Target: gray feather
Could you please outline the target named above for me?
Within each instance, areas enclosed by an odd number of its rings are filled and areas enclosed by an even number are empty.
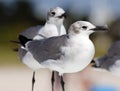
[[[35,37],[42,26],[40,25],[36,25],[38,26],[34,26],[27,29],[20,34],[28,38],[29,39],[33,39]],[[20,47],[18,50],[18,54],[21,61],[22,59],[25,55],[25,54],[28,52]]]
[[[112,67],[114,64],[115,66],[116,61],[120,60],[120,41],[116,41],[118,42],[113,43],[111,47],[109,49],[106,55],[97,59],[96,61],[97,61],[101,69],[102,68],[109,70],[111,66]]]
[[[27,46],[29,51],[30,51],[35,59],[40,63],[46,60],[50,59],[54,59],[54,60],[58,59],[63,55],[64,55],[61,51],[60,47],[61,48],[63,46],[65,46],[66,42],[67,38],[68,39],[67,35],[63,35],[63,36],[56,37],[52,37],[47,39],[39,40],[35,40],[29,43],[28,44]]]
[[[109,49],[107,54],[110,56],[119,56],[120,59],[120,41],[116,41],[118,42],[113,43],[111,47]]]
[[[39,25],[35,26],[34,26],[27,29],[20,34],[28,38],[29,39],[33,39],[33,37],[35,37],[42,26]]]

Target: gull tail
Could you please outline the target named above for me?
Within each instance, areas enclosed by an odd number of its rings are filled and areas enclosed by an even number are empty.
[[[16,44],[20,44],[20,42],[16,40],[10,40],[10,42]],[[18,52],[18,48],[14,48],[12,49],[14,52]]]
[[[21,45],[25,47],[25,45],[27,42],[32,40],[33,39],[28,39],[28,38],[22,35],[19,35],[18,39],[19,39]]]

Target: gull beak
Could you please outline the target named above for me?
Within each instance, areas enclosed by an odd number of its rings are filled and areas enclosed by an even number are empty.
[[[110,29],[106,26],[95,26],[97,27],[91,29],[89,30],[100,31],[108,31]]]
[[[62,17],[66,18],[66,13],[65,13],[60,16],[58,17],[60,18],[64,18]]]

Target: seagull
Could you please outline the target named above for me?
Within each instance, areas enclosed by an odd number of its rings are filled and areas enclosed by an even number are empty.
[[[21,33],[19,34],[22,35],[30,39],[42,39],[47,38],[53,36],[57,36],[61,35],[66,34],[66,30],[63,24],[64,20],[66,16],[65,12],[62,8],[58,7],[54,7],[56,8],[53,8],[48,11],[46,23],[45,22],[44,26],[40,25],[34,26],[27,29]]]
[[[44,26],[45,27],[43,27],[39,30],[37,35],[34,35],[36,36],[32,39],[39,39],[48,38],[52,36],[59,36],[65,34],[66,34],[66,30],[63,24],[63,22],[66,16],[65,12],[62,8],[58,7],[54,8],[49,10],[51,11],[49,11],[47,16],[47,20]]]
[[[103,56],[93,61],[95,61],[95,67],[102,69],[108,70],[110,72],[114,75],[119,76],[120,76],[120,40],[115,42],[114,42],[108,50],[108,52]]]
[[[47,68],[51,70],[52,71],[57,71],[61,77],[65,73],[72,73],[77,72],[82,70],[90,63],[94,56],[95,52],[94,46],[92,42],[89,38],[89,35],[96,31],[102,30],[105,31],[109,29],[103,26],[96,26],[86,21],[78,21],[74,23],[69,27],[68,34],[67,34],[60,36],[56,36],[40,40],[32,40],[20,35],[19,38],[21,45],[28,51],[26,54],[26,58],[25,56],[22,60],[24,64],[25,62],[31,69],[36,70],[42,68]],[[64,87],[63,86],[63,91],[64,91]],[[61,82],[63,82],[62,80]],[[29,56],[30,55],[32,56]],[[28,63],[30,64],[27,64]]]
[[[58,36],[66,34],[66,32],[65,28],[63,24],[65,17],[66,17],[65,12],[62,8],[58,7],[54,7],[56,8],[53,8],[48,11],[47,18],[46,22],[44,26],[39,25],[37,26],[31,27],[27,29],[21,33],[20,34],[19,36],[23,36],[29,39],[34,40],[39,40],[47,38],[54,36]],[[30,55],[26,55],[28,54],[28,50],[27,52],[22,44],[18,50],[18,54],[21,61],[22,59],[23,60],[25,56],[25,58],[27,57],[32,59],[30,60],[34,59],[32,57],[34,56]],[[27,66],[31,68],[30,65],[35,63],[34,62],[34,61],[29,62],[24,60],[25,61],[22,61],[23,63],[27,65]],[[34,87],[35,80],[34,75],[35,77],[35,71],[33,72],[32,85],[32,91],[33,91]],[[25,41],[20,41],[23,42]]]

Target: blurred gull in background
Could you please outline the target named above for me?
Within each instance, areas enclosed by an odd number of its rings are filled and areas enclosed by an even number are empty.
[[[100,69],[105,69],[109,71],[113,74],[119,76],[120,76],[120,41],[116,41],[116,42],[112,44],[108,51],[104,56],[99,58],[95,60],[95,66],[99,68],[97,69],[102,68]]]

